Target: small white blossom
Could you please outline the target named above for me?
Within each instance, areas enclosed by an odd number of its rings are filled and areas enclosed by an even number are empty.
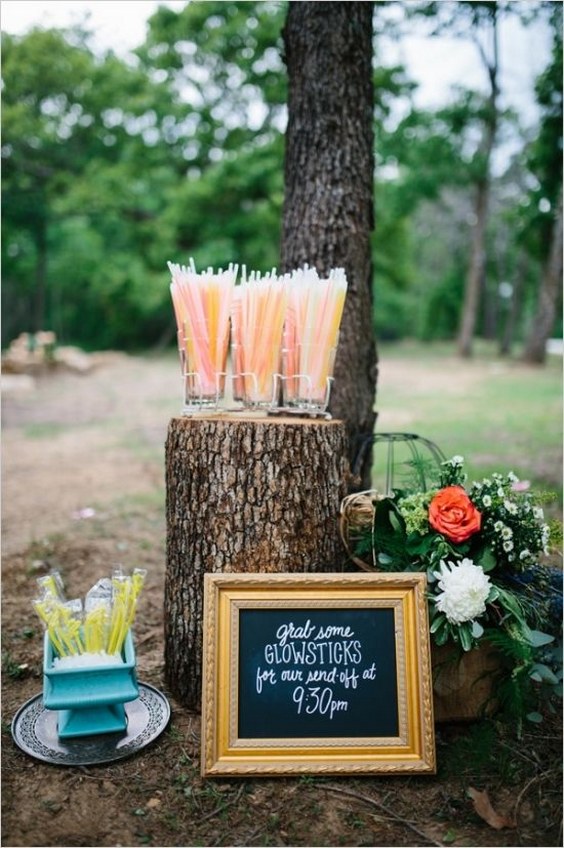
[[[548,541],[548,540],[550,536],[550,529],[548,525],[549,524],[543,524],[541,530],[542,539]]]
[[[504,526],[501,520],[499,520],[495,522],[494,526],[494,530],[498,533],[502,531]]]
[[[516,514],[518,510],[517,505],[513,502],[508,500],[504,500],[504,505],[506,509],[511,515],[515,515]]]
[[[454,624],[460,624],[474,619],[485,612],[487,599],[491,587],[489,578],[484,572],[481,566],[477,566],[469,558],[465,558],[459,563],[441,561],[440,571],[433,573],[438,581],[438,585],[442,592],[436,596],[435,601],[438,610],[444,613],[448,621]]]
[[[503,547],[504,551],[508,552],[512,550],[514,546],[512,541],[508,540],[503,542]]]
[[[519,478],[517,477],[513,471],[509,471],[507,475],[508,478],[511,482],[516,483],[514,482],[519,482]]]
[[[501,532],[501,535],[504,540],[508,540],[512,538],[513,534],[513,532],[511,528],[506,526],[504,526]]]
[[[534,518],[538,520],[538,521],[542,521],[544,518],[544,513],[541,507],[536,506],[533,508],[533,512]]]
[[[550,529],[548,525],[544,524],[541,529],[541,542],[544,554],[548,554],[549,550],[548,549],[548,544],[550,536]]]
[[[484,495],[482,502],[485,507],[490,507],[492,503],[492,498],[488,495]]]
[[[520,552],[519,557],[520,560],[524,560],[530,558],[531,556],[531,552],[526,548]]]
[[[502,487],[499,487],[497,490],[497,495],[501,498],[503,498],[505,494],[505,493]]]
[[[452,465],[463,465],[464,463],[464,457],[460,455],[456,455],[452,457],[451,461]]]

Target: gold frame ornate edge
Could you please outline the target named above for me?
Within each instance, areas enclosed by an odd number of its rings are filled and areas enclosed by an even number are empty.
[[[420,573],[306,574],[206,574],[204,582],[204,619],[201,770],[203,776],[281,775],[314,773],[325,774],[435,774],[436,765],[429,634],[425,575]],[[349,605],[346,595],[376,590],[388,601],[401,595],[402,601],[395,610],[402,627],[403,656],[397,657],[397,673],[403,676],[407,690],[405,722],[408,728],[409,746],[393,744],[404,740],[380,739],[380,753],[373,740],[358,740],[356,745],[344,745],[326,740],[325,746],[301,738],[294,744],[280,745],[280,740],[261,740],[261,745],[245,746],[244,741],[232,739],[233,719],[229,716],[233,683],[238,678],[236,629],[240,602],[273,607],[273,593],[300,607]],[[318,592],[323,592],[333,603],[314,602]]]

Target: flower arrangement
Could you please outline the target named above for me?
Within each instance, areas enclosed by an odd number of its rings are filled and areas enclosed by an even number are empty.
[[[546,683],[555,688],[562,683],[554,646],[561,629],[562,603],[562,570],[541,565],[543,555],[548,553],[550,531],[541,507],[527,485],[511,473],[504,475],[498,473],[467,486],[463,457],[455,456],[441,464],[437,486],[428,490],[394,490],[393,495],[376,500],[372,526],[357,547],[356,554],[365,553],[371,546],[375,569],[389,571],[426,571],[428,582],[430,630],[435,645],[455,644],[465,653],[476,647],[484,640],[495,646],[505,658],[509,671],[508,699],[517,712],[525,712],[530,701],[525,691],[529,684]],[[539,717],[534,711],[529,716]]]

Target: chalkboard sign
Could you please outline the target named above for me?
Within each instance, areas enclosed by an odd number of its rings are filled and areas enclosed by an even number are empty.
[[[424,574],[208,574],[205,578],[205,598],[202,731],[202,773],[206,776],[247,774],[421,772],[434,773],[435,763],[427,611]]]
[[[396,737],[398,733],[398,709],[394,610],[387,608],[328,609],[310,610],[246,609],[239,612],[239,666],[238,731],[240,738],[270,738],[274,727],[278,737],[352,737],[383,736]]]

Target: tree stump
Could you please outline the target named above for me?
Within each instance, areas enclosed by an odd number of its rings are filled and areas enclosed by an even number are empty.
[[[168,687],[187,707],[200,710],[202,649],[203,579],[206,572],[313,572],[341,570],[347,557],[338,530],[339,505],[347,490],[349,470],[346,428],[341,421],[282,418],[242,419],[212,417],[172,418],[166,442],[167,554],[165,585],[165,673]]]

